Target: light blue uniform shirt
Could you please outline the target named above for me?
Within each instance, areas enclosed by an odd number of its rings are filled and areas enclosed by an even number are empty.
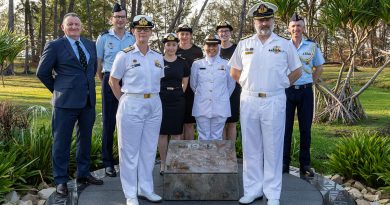
[[[111,28],[108,33],[100,35],[99,36],[96,42],[97,56],[98,59],[102,59],[103,63],[102,67],[102,72],[110,72],[116,55],[119,51],[123,50],[123,49],[133,45],[135,43],[135,39],[133,35],[130,33],[126,31],[124,35],[121,40],[116,34],[115,34],[112,28]]]
[[[80,60],[80,58],[76,43],[76,40],[73,39],[67,36],[66,37],[68,40],[74,52],[79,60]],[[80,46],[84,52],[85,53],[87,62],[89,62],[90,55],[88,51],[80,39],[79,37],[78,41],[80,41]]]
[[[296,85],[302,85],[310,83],[314,82],[313,81],[312,75],[313,71],[313,67],[317,67],[323,64],[324,64],[325,61],[322,54],[320,49],[315,42],[306,39],[302,39],[302,41],[300,45],[297,50],[300,59],[302,64],[302,74],[300,78],[293,84]]]

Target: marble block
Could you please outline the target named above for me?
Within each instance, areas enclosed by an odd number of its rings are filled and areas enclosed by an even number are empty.
[[[235,150],[235,146],[233,142],[228,140],[218,141],[175,140],[173,140],[169,143],[164,175],[164,195],[163,193],[164,200],[238,200],[239,194],[239,185],[237,160]]]

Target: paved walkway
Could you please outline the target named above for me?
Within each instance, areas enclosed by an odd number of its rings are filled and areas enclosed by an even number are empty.
[[[281,205],[323,205],[323,196],[314,186],[308,183],[308,182],[290,174],[283,174],[283,182],[281,200]],[[108,177],[103,178],[105,184],[102,186],[95,186],[91,185],[85,188],[78,196],[78,205],[125,205],[125,198],[122,189],[119,177],[112,178]],[[163,201],[160,205],[223,205],[238,204],[238,201]],[[160,166],[156,164],[154,171],[155,192],[161,196],[163,195],[163,177],[159,175],[158,171]],[[242,195],[242,164],[239,164],[240,196]],[[255,202],[254,205],[266,205],[266,198]],[[154,204],[143,200],[139,200],[140,205],[150,205]],[[98,172],[97,175],[101,175]]]

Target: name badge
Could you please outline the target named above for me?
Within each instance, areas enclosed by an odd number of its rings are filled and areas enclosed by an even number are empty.
[[[198,69],[202,70],[206,70],[206,68],[204,67],[202,67]]]
[[[217,70],[223,70],[224,72],[225,69],[223,65],[221,65],[221,67]]]
[[[254,48],[245,48],[245,50],[244,54],[246,55],[253,54]]]

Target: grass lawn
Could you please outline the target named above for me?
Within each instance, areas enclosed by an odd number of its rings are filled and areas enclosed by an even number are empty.
[[[379,76],[374,84],[359,97],[367,114],[368,118],[354,125],[332,124],[314,124],[312,131],[312,166],[320,173],[328,174],[331,172],[324,163],[327,159],[327,155],[333,152],[336,143],[340,137],[346,136],[350,136],[357,131],[386,131],[389,136],[390,128],[390,68],[386,68]],[[13,76],[4,76],[5,87],[0,86],[0,101],[7,100],[27,108],[34,105],[41,105],[47,108],[51,108],[50,103],[51,94],[38,80],[35,75],[27,75],[20,74]],[[357,68],[361,71],[353,73],[355,77],[352,82],[355,90],[358,90],[369,78],[377,70],[370,68]],[[325,67],[323,78],[326,82],[331,84],[335,82],[338,74],[338,68],[334,67]],[[295,141],[292,147],[295,147],[293,156],[294,160],[292,165],[299,166],[297,161],[299,145],[299,133],[296,121],[293,134]],[[97,113],[101,113],[101,97],[100,92],[101,88],[99,80],[96,87],[97,93]],[[101,129],[101,118],[97,117],[96,124],[97,131]],[[41,121],[46,123],[50,118],[50,114],[42,118]]]

